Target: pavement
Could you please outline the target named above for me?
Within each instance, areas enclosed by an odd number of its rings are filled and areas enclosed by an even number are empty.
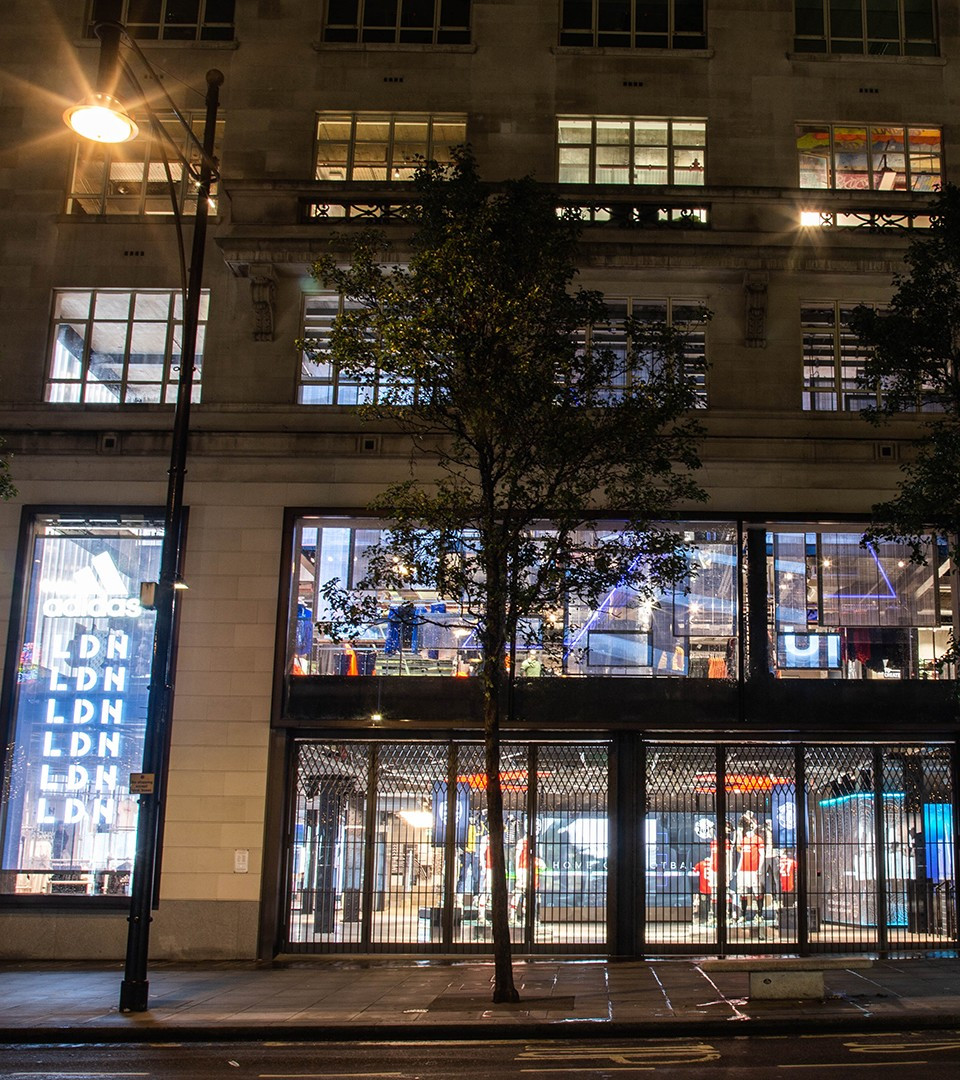
[[[151,963],[148,1012],[121,1015],[117,1005],[122,972],[120,963],[0,962],[0,1043],[59,1043],[401,1040],[616,1037],[779,1034],[814,1030],[818,1033],[960,1028],[960,960],[955,953],[942,958],[876,959],[873,965],[826,970],[824,1001],[750,1001],[745,972],[704,970],[696,960],[623,961],[598,959],[525,959],[514,961],[515,981],[522,1000],[514,1005],[491,1004],[492,962],[478,959],[448,960],[401,958],[311,958],[261,965],[251,962]]]

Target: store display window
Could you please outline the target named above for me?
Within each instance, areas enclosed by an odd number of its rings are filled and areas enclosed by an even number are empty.
[[[860,529],[812,529],[794,525],[768,533],[768,590],[773,603],[774,622],[771,628],[771,663],[779,677],[902,680],[953,677],[943,658],[948,655],[951,619],[950,564],[942,544],[930,540],[924,564],[913,561],[908,545],[891,542],[864,542]]]
[[[563,676],[626,676],[734,679],[737,673],[737,557],[735,525],[727,523],[683,523],[674,526],[690,547],[688,576],[654,598],[643,598],[627,587],[614,587],[593,606],[570,597],[562,604],[523,621],[516,645],[517,674],[523,678]],[[470,677],[478,672],[481,656],[476,616],[459,597],[439,593],[410,578],[401,589],[384,589],[368,597],[367,618],[348,626],[330,605],[330,584],[353,591],[362,579],[371,550],[385,534],[378,522],[357,519],[307,516],[297,519],[288,623],[287,672],[293,676],[332,675],[336,676],[411,675]]]
[[[38,513],[30,520],[20,558],[23,591],[15,599],[17,653],[8,665],[3,701],[9,720],[2,777],[0,893],[57,896],[125,895],[129,892],[137,819],[137,798],[129,793],[129,775],[141,766],[155,615],[140,605],[140,583],[158,579],[163,522],[146,515]]]

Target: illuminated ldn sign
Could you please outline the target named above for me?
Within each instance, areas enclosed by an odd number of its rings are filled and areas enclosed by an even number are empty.
[[[139,582],[157,577],[162,531],[156,523],[88,521],[65,524],[52,517],[37,521],[21,622],[20,661],[4,777],[2,891],[26,893],[122,894],[128,891],[136,827],[137,803],[129,788],[129,778],[141,765],[154,624],[154,614],[141,608]]]

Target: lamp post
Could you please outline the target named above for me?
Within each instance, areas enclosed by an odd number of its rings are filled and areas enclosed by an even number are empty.
[[[150,923],[157,877],[160,817],[166,780],[167,753],[174,686],[174,628],[177,593],[180,589],[184,534],[183,492],[188,444],[189,420],[201,296],[210,185],[220,174],[213,154],[222,72],[207,71],[206,112],[202,145],[198,143],[188,124],[174,107],[177,117],[200,152],[192,246],[183,307],[183,335],[174,416],[159,579],[155,592],[156,622],[144,738],[140,795],[124,976],[121,986],[119,1008],[123,1012],[142,1012],[148,1009],[149,984],[147,974]],[[139,130],[114,95],[121,67],[131,74],[119,56],[121,39],[125,37],[150,74],[159,80],[151,65],[120,23],[104,22],[94,28],[102,43],[97,92],[64,113],[65,123],[81,135],[102,142],[122,142],[135,138]],[[181,154],[183,165],[191,170],[191,163]]]

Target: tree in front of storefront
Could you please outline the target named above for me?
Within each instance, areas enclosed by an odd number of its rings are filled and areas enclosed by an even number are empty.
[[[10,472],[9,459],[1,452],[5,442],[0,437],[0,501],[6,501],[16,496],[18,492],[12,481]]]
[[[876,405],[864,411],[867,419],[878,425],[896,416],[924,412],[923,432],[912,459],[901,466],[902,475],[896,496],[873,506],[874,521],[866,536],[866,540],[894,540],[908,544],[917,563],[925,560],[931,534],[944,536],[956,561],[960,526],[960,189],[949,183],[938,193],[931,208],[931,226],[913,239],[905,257],[906,271],[893,277],[894,293],[888,305],[879,309],[860,305],[854,312],[851,325],[866,348],[858,384],[878,397]]]
[[[412,589],[428,590],[462,620],[463,631],[479,644],[477,677],[482,680],[491,893],[490,906],[495,963],[494,1002],[518,1001],[512,969],[500,762],[500,733],[511,720],[518,645],[535,639],[549,653],[551,627],[562,626],[565,603],[572,598],[595,606],[612,588],[621,587],[649,600],[689,574],[688,552],[681,536],[663,524],[675,507],[705,498],[695,479],[700,429],[695,417],[697,371],[680,328],[636,321],[613,328],[601,294],[574,287],[580,228],[568,215],[558,215],[552,194],[529,179],[489,185],[480,179],[470,150],[459,148],[450,167],[426,164],[416,174],[410,256],[401,267],[383,235],[366,234],[349,244],[349,258],[325,257],[313,266],[314,278],[346,298],[323,355],[346,379],[371,388],[363,416],[391,423],[411,438],[410,478],[383,491],[371,507],[388,525],[380,543],[365,552],[365,573],[350,591],[331,581],[323,589],[337,633],[378,618],[377,594],[403,598]],[[587,327],[613,332],[618,347],[592,346]]]

